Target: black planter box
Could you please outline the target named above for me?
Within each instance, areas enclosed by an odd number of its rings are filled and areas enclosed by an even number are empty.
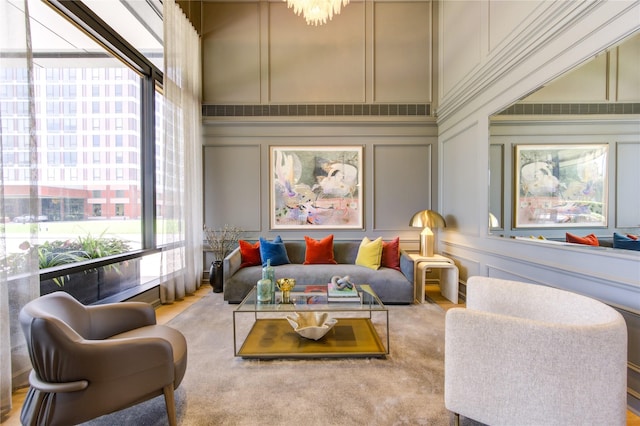
[[[58,291],[64,291],[70,294],[79,301],[86,305],[92,304],[109,297],[136,286],[140,284],[140,264],[139,260],[131,260],[107,266],[96,269],[91,269],[59,278],[57,283],[52,279],[41,281],[40,286],[40,294],[43,295]]]

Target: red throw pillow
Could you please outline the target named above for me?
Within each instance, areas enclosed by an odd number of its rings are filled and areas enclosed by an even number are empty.
[[[254,266],[258,266],[262,264],[261,260],[260,249],[260,245],[259,241],[253,244],[243,240],[238,240],[239,244],[241,256],[241,267]]]
[[[399,236],[388,242],[383,242],[383,246],[381,260],[381,266],[395,269],[400,271],[400,264],[399,241]]]
[[[599,246],[599,242],[597,237],[593,234],[589,234],[584,237],[577,236],[567,232],[566,235],[566,242],[586,245]]]
[[[336,264],[333,249],[333,234],[331,234],[319,241],[306,236],[305,235],[306,248],[304,264]]]
[[[638,240],[639,237],[636,235],[630,234],[626,234],[627,237],[633,240]]]

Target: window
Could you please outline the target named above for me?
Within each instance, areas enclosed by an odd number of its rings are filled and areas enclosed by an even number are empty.
[[[88,229],[95,236],[105,233],[127,241],[132,249],[153,248],[154,240],[143,236],[143,229],[153,231],[153,223],[145,224],[142,218],[142,203],[153,199],[142,187],[142,177],[154,171],[153,162],[143,162],[142,153],[149,149],[150,142],[143,139],[142,123],[152,122],[145,111],[153,111],[154,105],[141,107],[151,94],[143,97],[142,90],[153,90],[154,84],[143,84],[144,80],[162,79],[162,71],[144,56],[150,53],[156,62],[162,64],[162,22],[159,14],[155,16],[153,46],[149,49],[135,39],[153,28],[146,22],[136,26],[131,14],[124,20],[121,12],[157,7],[160,2],[140,2],[129,9],[126,4],[135,1],[108,2],[87,0],[80,2],[51,2],[29,1],[33,38],[33,52],[37,65],[33,70],[37,126],[35,140],[38,145],[38,161],[34,165],[30,151],[29,93],[27,68],[17,68],[13,62],[0,60],[0,101],[3,167],[2,171],[5,187],[13,194],[6,209],[13,217],[28,214],[31,190],[38,191],[37,208],[46,214],[50,222],[65,221],[73,222],[60,227],[50,226],[38,230],[38,239],[42,241],[61,239],[60,229],[70,230],[63,238],[73,240],[74,236],[86,235]],[[99,24],[98,16],[102,16],[109,25],[127,33],[101,32],[102,37],[89,37],[80,28],[92,27],[95,32],[105,31]],[[25,236],[7,231],[7,246],[16,251]],[[51,10],[58,6],[76,17],[68,20]],[[110,222],[115,217],[129,219],[125,230]],[[89,9],[89,3],[110,15]],[[144,137],[153,137],[152,130],[146,129]],[[117,58],[110,52],[119,52],[127,57]],[[130,46],[145,52],[142,56]],[[39,180],[29,185],[35,176]],[[146,174],[142,167],[151,169]]]
[[[62,96],[66,99],[75,98],[77,93],[77,89],[75,85],[64,85],[66,86],[62,86]],[[66,70],[65,74],[69,74],[68,75],[65,80],[68,80],[75,81],[76,77],[74,72],[69,72],[72,71],[76,71],[74,70]]]
[[[29,106],[28,102],[17,102],[16,104],[17,110],[16,108],[16,113],[19,115],[28,115],[29,113]]]
[[[77,104],[74,102],[64,102],[63,105],[63,114],[67,115],[71,115],[71,114],[75,115],[77,112]]]
[[[77,164],[77,153],[75,152],[64,152],[63,155],[63,162],[65,166],[76,166]]]
[[[63,136],[63,147],[68,149],[72,149],[77,148],[77,144],[76,135],[67,135]]]
[[[63,125],[63,130],[66,132],[75,132],[77,129],[77,120],[74,118],[64,118]]]

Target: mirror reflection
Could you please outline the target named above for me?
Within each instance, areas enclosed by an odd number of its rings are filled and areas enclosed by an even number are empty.
[[[489,117],[490,129],[489,158],[490,180],[488,225],[491,234],[505,237],[533,239],[551,243],[575,243],[621,248],[625,245],[614,244],[620,237],[635,239],[640,232],[640,199],[637,195],[640,181],[640,76],[640,33],[636,33],[622,42],[608,49],[517,102]],[[608,154],[594,158],[593,152]]]

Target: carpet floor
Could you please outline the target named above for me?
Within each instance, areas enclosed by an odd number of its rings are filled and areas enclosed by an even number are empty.
[[[219,293],[209,293],[167,324],[184,333],[188,346],[188,366],[183,382],[176,391],[176,408],[179,425],[282,425],[328,426],[334,425],[449,425],[454,417],[444,408],[444,310],[434,303],[404,306],[389,306],[390,354],[385,359],[371,358],[291,360],[248,360],[233,356],[233,311],[237,305],[228,305]],[[88,422],[89,426],[120,425],[153,426],[167,424],[164,397],[158,397],[144,403]],[[241,315],[240,326],[247,330],[253,320],[253,315]],[[373,321],[379,331],[385,331],[384,318],[374,316]],[[478,424],[462,418],[462,425]]]

